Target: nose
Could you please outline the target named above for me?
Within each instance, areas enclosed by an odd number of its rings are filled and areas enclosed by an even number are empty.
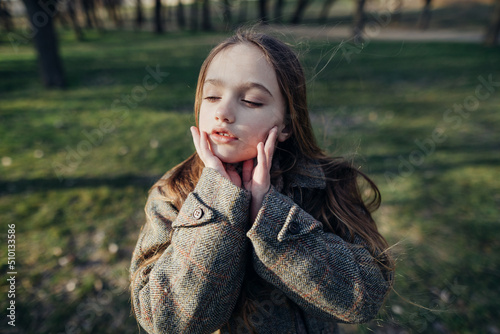
[[[235,120],[235,116],[230,101],[226,100],[227,101],[221,101],[219,104],[215,113],[215,119],[218,121],[225,123],[233,123]]]

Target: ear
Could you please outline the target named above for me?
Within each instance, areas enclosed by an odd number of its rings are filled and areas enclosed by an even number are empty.
[[[278,140],[279,142],[283,142],[287,140],[291,135],[292,133],[292,129],[290,125],[286,125],[279,133],[278,136]]]

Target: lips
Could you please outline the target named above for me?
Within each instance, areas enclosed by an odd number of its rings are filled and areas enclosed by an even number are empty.
[[[210,137],[216,142],[221,143],[228,143],[234,141],[238,139],[236,136],[226,129],[224,128],[214,128],[211,133]]]

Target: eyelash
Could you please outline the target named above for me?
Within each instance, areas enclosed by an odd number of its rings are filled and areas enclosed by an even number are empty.
[[[219,97],[213,96],[207,96],[209,97],[205,97],[205,101],[206,100],[210,102],[215,102],[215,101],[220,99]]]
[[[248,105],[255,108],[263,106],[263,103],[260,103],[247,100],[243,100],[241,101]],[[210,102],[215,102],[218,100],[220,100],[220,97],[214,96],[207,96],[209,97],[205,97],[205,101],[206,100]]]
[[[241,100],[245,103],[251,106],[252,107],[259,107],[263,106],[263,103],[254,102],[247,100]]]

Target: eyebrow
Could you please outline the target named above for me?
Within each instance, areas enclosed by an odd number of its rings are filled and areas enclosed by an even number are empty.
[[[248,82],[239,86],[238,88],[241,88],[245,90],[250,90],[248,89],[254,88],[258,89],[266,93],[272,97],[274,97],[273,96],[269,90],[263,85],[255,82]],[[220,79],[206,79],[204,83],[204,85],[208,83],[213,85],[216,86],[224,86],[224,81]]]

